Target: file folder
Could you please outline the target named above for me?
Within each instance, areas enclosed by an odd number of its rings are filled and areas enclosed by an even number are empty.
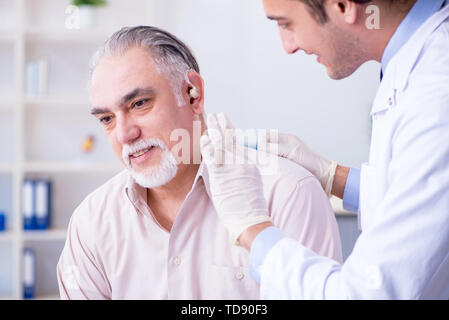
[[[35,290],[35,255],[32,249],[25,248],[23,252],[23,264],[24,268],[23,279],[23,287],[24,299],[30,299],[34,298]]]
[[[35,227],[40,230],[47,229],[49,226],[50,221],[51,201],[51,185],[50,181],[44,180],[35,181],[35,206],[36,222]]]
[[[22,204],[23,222],[23,226],[25,230],[31,230],[35,228],[35,194],[34,181],[30,180],[25,180],[23,184],[22,191]]]
[[[5,213],[4,213],[0,211],[0,231],[4,231],[6,227],[6,222],[5,224],[6,217]]]

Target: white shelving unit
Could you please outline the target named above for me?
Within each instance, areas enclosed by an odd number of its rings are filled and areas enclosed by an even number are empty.
[[[90,120],[88,95],[84,85],[88,67],[87,53],[91,54],[107,37],[123,25],[154,24],[156,19],[162,19],[154,12],[160,5],[154,0],[109,0],[108,5],[97,12],[96,28],[85,30],[67,30],[64,23],[66,16],[65,8],[70,4],[71,0],[0,0],[0,20],[6,12],[13,25],[0,25],[0,54],[13,54],[13,74],[0,77],[12,90],[0,88],[0,119],[10,124],[11,128],[6,141],[12,141],[11,147],[0,145],[0,150],[9,149],[11,160],[0,158],[0,179],[10,183],[6,191],[11,197],[0,202],[0,212],[2,203],[9,201],[10,210],[7,214],[7,231],[0,231],[0,266],[9,261],[9,271],[0,267],[0,287],[7,273],[10,280],[9,292],[4,292],[0,289],[0,299],[19,299],[23,298],[22,277],[22,252],[27,246],[36,250],[36,299],[58,299],[56,275],[56,263],[65,240],[68,220],[76,207],[87,194],[123,168],[110,149],[98,124]],[[21,210],[21,191],[24,178],[41,178],[52,179],[52,207],[50,229],[41,231],[24,231]],[[48,95],[31,98],[25,95],[25,66],[28,59],[43,56],[49,55],[49,81]],[[96,138],[95,153],[84,160],[80,146],[83,138],[93,132]],[[65,79],[57,72],[61,69],[86,71],[67,75]],[[60,135],[47,132],[49,128],[61,133]],[[10,254],[3,258],[2,247]],[[4,197],[0,188],[0,200]],[[67,123],[74,126],[67,128]]]

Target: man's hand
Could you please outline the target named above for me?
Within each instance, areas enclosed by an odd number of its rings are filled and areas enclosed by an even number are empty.
[[[233,126],[224,114],[221,113],[217,115],[209,114],[207,120],[208,129],[207,134],[201,137],[201,152],[205,163],[208,169],[211,197],[221,221],[228,230],[231,242],[238,244],[237,239],[247,228],[261,223],[271,221],[268,215],[268,208],[264,197],[262,181],[258,168],[247,159],[245,148],[236,144]]]
[[[273,153],[277,155],[288,159],[302,166],[313,174],[318,179],[327,195],[330,196],[332,190],[335,173],[337,167],[337,163],[333,161],[330,161],[314,153],[307,145],[294,135],[280,133],[274,137],[270,134],[266,135],[265,141],[258,141],[258,150],[264,151],[269,153]]]

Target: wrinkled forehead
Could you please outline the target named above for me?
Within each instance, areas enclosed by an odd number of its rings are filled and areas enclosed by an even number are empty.
[[[150,53],[138,47],[134,47],[120,54],[111,54],[103,57],[98,63],[93,71],[90,86],[91,99],[94,104],[102,103],[103,104],[111,104],[119,98],[136,88],[152,87],[156,88],[161,85],[167,80],[161,74],[157,65]]]

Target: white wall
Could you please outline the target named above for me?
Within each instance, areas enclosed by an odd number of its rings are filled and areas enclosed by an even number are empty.
[[[206,111],[211,112],[225,111],[231,118],[236,126],[262,128],[277,128],[282,131],[297,134],[317,152],[350,166],[358,166],[367,159],[370,134],[370,125],[369,112],[379,81],[379,65],[373,62],[365,65],[349,78],[342,81],[330,80],[323,66],[316,63],[315,58],[302,53],[289,56],[283,51],[276,24],[266,18],[263,9],[262,0],[196,0],[192,1],[178,0],[167,0],[169,6],[166,10],[168,21],[159,25],[166,28],[186,42],[193,50],[199,62],[206,85]]]

